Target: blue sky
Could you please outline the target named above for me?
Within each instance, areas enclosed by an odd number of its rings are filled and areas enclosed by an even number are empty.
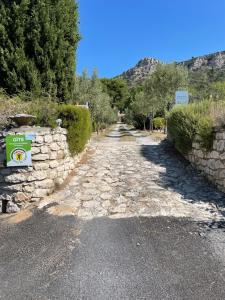
[[[82,38],[78,48],[77,59],[77,73],[80,74],[85,67],[91,73],[94,67],[98,69],[99,76],[104,77],[113,77],[133,66],[142,58],[147,57],[153,57],[167,62],[184,60],[196,56],[218,51],[225,50],[225,0],[79,0],[80,26],[80,31]]]

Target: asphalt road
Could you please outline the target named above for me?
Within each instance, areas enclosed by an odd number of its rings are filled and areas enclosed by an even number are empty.
[[[136,142],[134,138],[125,142],[121,139],[117,129],[111,140],[99,142],[95,155],[85,166],[81,166],[70,185],[59,193],[63,199],[57,199],[57,193],[52,196],[52,200],[43,206],[24,211],[14,216],[0,215],[0,299],[7,300],[64,300],[68,299],[97,300],[119,300],[123,299],[148,300],[167,299],[216,300],[225,299],[225,221],[211,223],[218,216],[208,201],[218,199],[223,202],[222,196],[198,177],[193,176],[172,154],[162,152],[160,145],[148,145],[144,147]],[[102,191],[103,187],[114,201],[113,206]],[[183,171],[182,180],[174,177],[178,171]],[[120,205],[121,197],[117,198],[117,193],[123,193],[123,206]],[[164,181],[149,181],[161,176]],[[123,130],[123,135],[132,134]],[[62,216],[65,212],[73,215]],[[131,207],[136,214],[131,215]],[[145,217],[141,217],[141,212],[145,213]],[[81,218],[88,215],[90,219]],[[195,220],[209,220],[200,222]],[[138,190],[140,195],[136,197]],[[141,196],[145,192],[147,196]],[[189,201],[184,200],[189,197]]]
[[[45,208],[35,212],[28,219],[16,224],[10,224],[7,218],[1,219],[0,248],[0,299],[19,299],[23,300],[30,299],[94,299],[172,299],[225,299],[224,224],[220,223],[218,228],[217,224],[209,228],[207,223],[196,223],[186,219],[179,219],[165,217],[116,219],[100,218],[87,221],[79,221],[72,216],[58,217],[49,215]]]

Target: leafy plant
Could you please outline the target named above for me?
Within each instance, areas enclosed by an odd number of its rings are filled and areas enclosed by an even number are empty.
[[[212,118],[206,116],[202,116],[198,121],[199,121],[198,123],[197,132],[201,138],[200,143],[201,147],[207,150],[211,150],[213,145],[214,132],[213,129],[213,122]]]
[[[58,112],[59,112],[58,116],[63,122],[62,126],[68,130],[68,139],[69,147],[71,154],[76,154],[82,152],[87,142],[90,138],[92,130],[90,113],[88,109],[72,105],[63,104],[65,105],[60,105],[58,108]]]
[[[166,123],[165,118],[159,117],[157,117],[153,119],[153,125],[155,129],[159,129],[162,130]]]
[[[178,66],[174,64],[166,65],[158,64],[156,69],[144,82],[142,87],[139,87],[139,89],[133,90],[133,101],[130,105],[129,110],[133,111],[134,124],[137,115],[143,117],[142,124],[145,124],[149,116],[153,117],[157,116],[165,116],[167,110],[171,107],[174,102],[174,98],[176,90],[182,88],[186,88],[188,84],[188,74],[186,69],[182,67]]]
[[[68,101],[72,95],[74,81],[75,59],[75,53],[79,39],[78,28],[78,9],[75,0],[50,0],[28,1],[24,0],[18,1],[1,0],[0,5],[1,16],[0,21],[0,86],[4,88],[9,94],[17,94],[22,91],[31,91],[39,94],[43,91],[64,101]]]
[[[103,89],[103,85],[100,79],[98,78],[96,69],[94,70],[92,77],[88,79],[88,75],[86,71],[83,72],[82,76],[75,78],[74,96],[76,100],[72,102],[82,104],[86,104],[84,103],[89,102],[93,127],[94,130],[98,132],[100,130],[104,128],[108,125],[113,123],[117,121],[117,111],[116,107],[112,109],[111,102],[112,100],[108,94]]]
[[[180,152],[185,154],[189,152],[191,150],[192,146],[193,139],[197,132],[197,127],[198,121],[195,114],[191,114],[189,111],[182,107],[179,108],[175,108],[171,113],[168,119],[168,129],[169,133],[173,139],[175,144],[175,146]]]
[[[183,153],[187,153],[191,150],[193,141],[194,141],[196,135],[200,135],[200,144],[203,149],[209,152],[212,148],[214,136],[214,127],[219,125],[220,127],[224,126],[225,106],[225,102],[202,101],[202,102],[193,103],[188,105],[184,105],[176,106],[170,113],[168,117],[168,130],[170,135],[174,141],[176,147],[179,151]]]

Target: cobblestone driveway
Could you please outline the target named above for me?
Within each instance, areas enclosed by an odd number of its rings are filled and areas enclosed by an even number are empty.
[[[91,142],[91,149],[93,153],[89,158],[86,163],[80,165],[76,173],[67,187],[40,203],[39,209],[51,202],[55,203],[48,208],[49,213],[57,215],[74,215],[86,219],[108,216],[112,218],[121,218],[139,216],[164,216],[187,217],[197,220],[218,220],[223,219],[223,206],[224,194],[219,192],[190,167],[190,165],[183,159],[165,142],[156,142],[150,137],[141,137],[139,133],[129,129],[123,124],[117,124],[112,132],[106,138]]]

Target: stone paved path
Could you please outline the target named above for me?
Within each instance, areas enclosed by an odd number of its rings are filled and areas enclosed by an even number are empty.
[[[80,165],[75,175],[72,179],[67,187],[40,203],[39,209],[54,201],[54,205],[49,206],[48,213],[56,215],[73,215],[81,218],[88,219],[107,216],[111,218],[124,218],[138,216],[163,216],[188,217],[197,220],[222,220],[224,211],[223,207],[224,195],[218,191],[206,181],[183,159],[165,142],[156,142],[150,137],[142,137],[140,133],[129,129],[125,124],[117,124],[112,132],[105,138],[91,143],[91,149],[93,153],[86,163]]]

